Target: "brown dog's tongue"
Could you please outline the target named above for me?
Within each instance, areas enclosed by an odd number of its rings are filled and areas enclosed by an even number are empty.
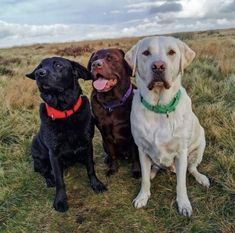
[[[98,90],[99,91],[103,90],[105,87],[108,81],[108,80],[101,78],[100,78],[95,81],[93,83],[94,88]]]

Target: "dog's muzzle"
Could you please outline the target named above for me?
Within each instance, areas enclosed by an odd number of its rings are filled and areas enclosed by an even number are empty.
[[[165,80],[165,77],[166,63],[160,60],[156,61],[154,61],[151,66],[151,68],[153,75],[152,81],[148,84],[148,89],[151,90],[155,87],[163,87],[167,89],[171,88],[170,87],[169,83]]]
[[[156,75],[154,74],[152,79],[148,85],[149,86],[147,86],[149,90],[151,90],[155,87],[163,87],[167,89],[171,88],[170,87],[170,85],[165,79],[165,73],[160,73],[162,74]]]

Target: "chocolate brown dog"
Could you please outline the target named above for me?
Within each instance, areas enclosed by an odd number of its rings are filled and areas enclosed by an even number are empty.
[[[107,161],[109,168],[107,175],[109,176],[118,171],[118,159],[123,158],[129,158],[132,162],[132,174],[134,178],[140,178],[140,168],[138,154],[138,150],[135,144],[131,133],[130,120],[130,114],[133,95],[133,88],[136,88],[131,82],[130,78],[132,70],[124,59],[124,52],[119,49],[102,49],[92,54],[88,64],[88,68],[91,72],[93,77],[93,90],[91,96],[91,104],[96,126],[97,126],[101,133],[103,141],[104,150],[108,156]]]

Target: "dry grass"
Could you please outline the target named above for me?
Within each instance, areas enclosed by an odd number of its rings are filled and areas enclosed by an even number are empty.
[[[88,44],[81,46],[73,46],[73,45],[71,46],[62,48],[57,50],[56,53],[57,54],[61,56],[73,56],[75,58],[78,56],[84,56],[85,53],[90,53],[94,52],[95,49],[93,48]]]
[[[234,56],[235,50],[235,44],[234,39],[230,39],[230,40],[226,39],[222,40],[218,38],[212,38],[214,39],[203,41],[200,42],[202,43],[198,43],[197,41],[192,43],[193,48],[197,51],[197,53],[198,57],[215,59],[218,63],[219,70],[226,76],[228,76],[233,69],[235,65],[234,59],[230,59]]]
[[[37,130],[39,125],[38,108],[40,100],[35,83],[25,78],[25,74],[31,71],[41,59],[55,55],[60,51],[66,51],[63,55],[70,59],[74,59],[86,66],[91,51],[104,47],[120,47],[126,52],[139,38],[131,38],[112,40],[92,41],[57,44],[45,44],[0,50],[0,191],[0,232],[8,233],[19,232],[58,232],[62,233],[83,232],[161,232],[159,233],[174,232],[230,233],[235,232],[234,220],[235,214],[235,179],[235,70],[235,30],[217,31],[175,34],[180,38],[186,41],[197,52],[197,57],[185,74],[183,81],[192,99],[194,109],[206,131],[207,146],[204,159],[199,169],[209,176],[212,184],[210,189],[206,190],[197,184],[190,175],[187,180],[188,192],[194,211],[192,218],[188,219],[178,215],[175,202],[175,176],[168,172],[161,172],[152,183],[152,196],[146,208],[139,210],[134,209],[131,202],[138,192],[140,185],[140,180],[133,180],[130,175],[130,165],[123,163],[119,173],[115,176],[109,179],[104,176],[106,168],[103,162],[103,153],[100,135],[96,133],[94,141],[96,169],[99,177],[107,184],[109,191],[104,194],[98,195],[94,194],[88,184],[85,168],[79,165],[66,171],[65,178],[70,208],[67,213],[61,214],[54,211],[52,207],[52,202],[54,195],[54,189],[46,189],[43,179],[33,172],[29,150],[32,136]],[[86,95],[90,95],[91,83],[80,81]]]

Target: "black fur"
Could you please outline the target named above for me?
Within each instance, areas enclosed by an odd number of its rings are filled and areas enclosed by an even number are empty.
[[[34,164],[35,171],[40,173],[44,177],[48,187],[56,187],[56,193],[53,206],[58,211],[63,212],[68,209],[67,198],[63,176],[63,170],[77,162],[80,162],[86,165],[87,171],[91,186],[95,192],[103,192],[107,188],[100,182],[96,176],[94,168],[92,139],[94,135],[94,124],[91,115],[88,97],[82,96],[82,105],[75,113],[68,117],[63,119],[53,119],[47,115],[45,103],[41,103],[40,108],[40,115],[41,123],[39,131],[33,139],[31,152]],[[25,76],[36,80],[42,98],[47,104],[56,109],[62,111],[71,109],[75,104],[82,91],[78,82],[78,78],[90,79],[90,73],[78,63],[62,58],[56,57],[44,59],[36,69],[32,73]]]

